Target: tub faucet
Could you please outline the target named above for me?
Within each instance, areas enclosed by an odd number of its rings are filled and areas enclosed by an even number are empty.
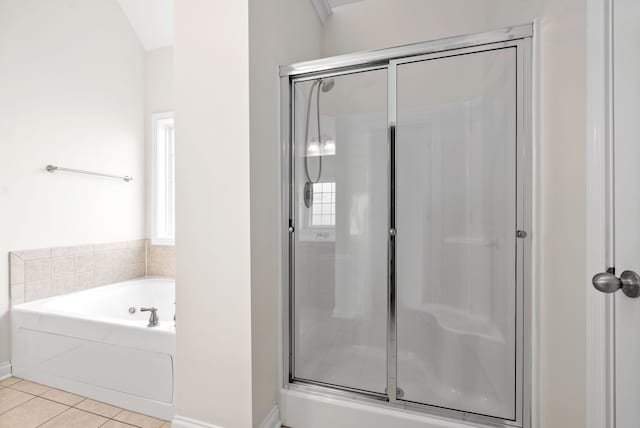
[[[147,327],[154,327],[158,325],[159,323],[159,319],[157,313],[158,308],[153,307],[149,307],[151,308],[140,308],[140,311],[143,312],[147,311],[151,312],[149,320]]]

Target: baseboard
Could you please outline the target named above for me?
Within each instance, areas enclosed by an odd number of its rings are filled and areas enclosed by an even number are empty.
[[[179,416],[175,416],[171,423],[171,428],[224,428],[219,426],[211,424],[185,417]]]
[[[11,376],[12,374],[12,369],[11,362],[3,362],[5,363],[0,363],[0,380],[2,380]]]
[[[222,427],[188,418],[176,415],[171,424],[171,428],[222,428]],[[274,407],[258,427],[260,428],[280,428],[281,424],[278,405]]]
[[[259,426],[259,428],[280,428],[281,426],[280,415],[278,406],[276,404]]]

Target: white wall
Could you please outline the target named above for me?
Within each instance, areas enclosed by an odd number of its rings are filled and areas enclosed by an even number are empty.
[[[275,226],[279,221],[279,118],[278,65],[318,57],[320,52],[320,25],[309,1],[281,0],[275,4],[255,0],[214,4],[201,0],[190,0],[176,3],[175,93],[177,180],[177,309],[178,315],[177,422],[188,418],[231,428],[258,426],[276,404],[278,385],[278,344],[279,230]],[[250,212],[249,206],[259,207]]]
[[[586,41],[584,0],[536,0],[528,1],[502,0],[394,0],[370,0],[341,7],[327,20],[324,32],[323,55],[331,55],[385,47],[495,29],[538,20],[540,32],[535,36],[539,47],[539,71],[538,84],[539,137],[537,149],[539,168],[537,217],[539,228],[532,236],[540,245],[539,275],[537,289],[540,310],[539,337],[539,387],[540,427],[585,427],[585,305],[587,281],[583,274],[585,270],[585,170],[585,57]]]
[[[280,0],[268,2],[261,0],[250,0],[250,37],[251,155],[251,238],[252,262],[251,266],[252,318],[253,426],[258,426],[277,403],[277,392],[280,385],[278,355],[279,345],[277,339],[280,328],[278,317],[279,270],[281,245],[280,240],[280,198],[279,86],[278,66],[309,59],[320,57],[321,26],[310,1],[292,0]]]
[[[249,17],[248,0],[225,1],[182,0],[175,3],[174,82],[175,86],[176,154],[177,239],[176,244],[177,364],[176,371],[177,423],[187,418],[227,428],[249,427],[252,423],[250,206],[249,109]]]
[[[139,42],[117,3],[109,0],[84,0],[80,2],[65,0],[0,0],[0,146],[0,363],[9,360],[9,304],[7,252],[11,250],[144,238],[144,196],[145,176],[143,124],[143,76],[144,54]],[[62,173],[50,174],[43,170],[48,163],[74,168],[102,171],[135,177],[131,183],[108,179]]]
[[[146,151],[147,155],[146,162],[148,173],[146,177],[146,195],[147,219],[151,219],[152,195],[152,186],[150,173],[152,158],[151,154],[152,134],[152,125],[151,118],[153,113],[157,113],[173,111],[174,101],[173,86],[174,82],[173,69],[173,46],[146,51],[145,55],[144,64],[144,90],[145,100],[144,127]],[[148,220],[146,232],[148,237],[152,236],[152,224]]]

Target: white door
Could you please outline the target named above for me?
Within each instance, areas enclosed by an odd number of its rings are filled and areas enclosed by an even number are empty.
[[[640,158],[640,2],[636,0],[615,0],[614,5],[614,137],[615,157],[615,266],[619,274],[626,270],[640,272],[640,169],[638,165]],[[640,359],[640,299],[627,297],[624,293],[618,292],[615,297],[616,358],[615,363],[616,383],[616,428],[634,428],[640,426],[640,407],[637,402],[640,395],[640,374],[638,370]]]
[[[615,275],[602,274],[594,278],[594,286],[606,292],[614,292],[615,332],[615,428],[640,428],[640,406],[638,402],[640,395],[640,310],[640,277],[635,272],[640,273],[640,169],[637,165],[640,161],[640,0],[614,0],[613,5],[613,89],[614,175],[614,251]]]

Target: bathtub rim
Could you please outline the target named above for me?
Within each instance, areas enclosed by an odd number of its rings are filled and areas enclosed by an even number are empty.
[[[139,320],[128,320],[99,314],[91,315],[49,308],[45,307],[46,304],[55,300],[65,299],[70,296],[75,296],[95,293],[96,290],[104,290],[108,287],[118,288],[118,289],[130,286],[134,283],[155,280],[163,280],[172,281],[174,286],[174,297],[175,295],[175,278],[156,276],[145,276],[132,279],[71,292],[19,304],[10,307],[11,319],[16,314],[34,314],[50,316],[56,318],[66,318],[81,321],[111,324],[139,329],[148,329],[146,322]],[[149,331],[162,332],[175,334],[175,323],[172,321],[160,321],[159,325],[149,329]]]

